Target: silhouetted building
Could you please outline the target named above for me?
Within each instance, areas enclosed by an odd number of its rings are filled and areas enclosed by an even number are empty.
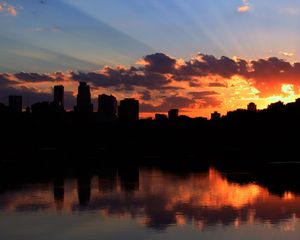
[[[138,121],[139,119],[139,101],[132,98],[127,98],[125,99],[120,101],[120,104],[118,110],[118,116],[119,120],[124,121]]]
[[[80,84],[78,88],[77,100],[77,104],[74,108],[75,113],[76,112],[85,113],[89,113],[93,112],[93,105],[91,102],[91,96],[89,84],[88,86],[86,82],[80,82]]]
[[[168,117],[170,120],[174,120],[174,119],[178,118],[179,114],[179,110],[177,109],[170,109],[168,112]]]
[[[27,105],[25,112],[27,113],[31,113],[31,108],[28,106]]]
[[[0,103],[0,113],[6,113],[7,111],[7,107],[4,105],[6,104]]]
[[[168,118],[167,115],[163,114],[155,114],[155,120],[159,121],[166,120]]]
[[[216,112],[211,113],[211,120],[217,120],[221,118],[221,114],[219,112],[215,111]]]
[[[280,101],[277,102],[273,103],[272,102],[269,106],[268,104],[268,108],[266,109],[274,111],[279,111],[283,109],[284,107],[284,103]]]
[[[45,101],[41,102],[35,103],[31,105],[31,112],[34,114],[45,114],[50,112],[50,106],[49,102]]]
[[[102,120],[111,121],[116,120],[117,116],[117,100],[114,96],[110,95],[111,96],[103,94],[98,96],[98,111],[100,115]]]
[[[58,86],[54,86],[53,94],[54,96],[54,100],[53,102],[55,106],[61,108],[59,109],[64,109],[64,86],[60,85],[56,85]]]
[[[22,96],[9,96],[9,107],[10,111],[15,112],[22,112]]]
[[[255,112],[257,111],[257,107],[255,103],[252,102],[248,104],[247,109],[248,111]]]

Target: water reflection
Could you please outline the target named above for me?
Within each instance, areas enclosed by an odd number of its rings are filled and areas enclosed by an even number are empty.
[[[125,169],[104,169],[96,176],[82,176],[75,178],[57,178],[47,183],[38,183],[11,188],[2,188],[0,195],[0,208],[3,213],[62,213],[66,214],[77,213],[87,213],[98,214],[107,218],[113,217],[134,219],[141,225],[157,230],[163,230],[171,226],[193,225],[198,229],[203,230],[220,225],[238,228],[242,225],[253,224],[262,224],[268,227],[276,225],[284,231],[290,231],[294,229],[300,215],[300,196],[287,190],[283,195],[274,195],[266,188],[255,183],[240,184],[235,182],[229,182],[227,178],[212,167],[208,172],[179,175],[154,169],[123,168]]]

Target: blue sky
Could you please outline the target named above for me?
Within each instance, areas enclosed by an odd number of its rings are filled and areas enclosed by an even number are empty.
[[[225,55],[231,57],[236,56],[247,59],[252,59],[273,56],[280,56],[292,60],[299,60],[300,48],[300,0],[251,0],[247,1],[237,0],[145,0],[12,0],[5,0],[6,4],[0,13],[0,71],[5,72],[30,71],[44,72],[74,70],[94,70],[106,65],[132,65],[141,57],[154,52],[163,52],[174,57],[187,59],[199,52],[211,54],[218,56]],[[16,17],[4,9],[9,5],[13,6],[16,10]],[[243,12],[237,11],[240,6],[248,6],[247,11]]]

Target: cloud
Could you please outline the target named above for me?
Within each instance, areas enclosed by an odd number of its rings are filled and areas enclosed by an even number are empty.
[[[223,56],[219,59],[212,55],[202,54],[198,54],[179,68],[175,71],[175,79],[179,81],[182,80],[190,80],[194,76],[199,77],[203,77],[212,75],[216,75],[220,76],[224,78],[229,78],[234,75],[242,73],[246,70],[246,61],[238,59],[236,61],[230,58]]]
[[[279,94],[281,91],[281,84],[293,84],[300,87],[300,63],[291,63],[285,60],[274,57],[269,58],[265,59],[254,60],[249,63],[252,68],[242,76],[249,80],[254,80],[254,84],[256,88],[260,91],[261,96],[269,96]]]
[[[198,81],[193,78],[200,78],[210,76],[219,76],[223,78],[230,78],[235,75],[247,73],[247,61],[239,59],[232,59],[225,56],[218,58],[212,55],[203,54],[199,54],[186,62],[182,62],[178,65],[179,60],[170,57],[162,53],[155,53],[157,54],[148,55],[137,62],[142,66],[138,67],[115,67],[117,68],[105,67],[99,71],[89,72],[72,72],[71,77],[73,80],[90,82],[97,87],[105,87],[124,88],[129,90],[135,87],[145,87],[151,89],[179,89],[181,88],[170,83],[186,81],[192,87],[200,87],[203,85]]]
[[[237,11],[240,13],[250,12],[249,11],[251,10],[250,6],[246,5],[238,7]]]
[[[144,57],[139,61],[140,65],[131,66],[105,67],[97,71],[85,72],[67,72],[45,73],[23,72],[12,74],[0,73],[0,87],[6,89],[19,88],[26,85],[27,91],[33,91],[36,95],[40,92],[50,91],[50,87],[56,83],[63,84],[72,89],[72,96],[74,95],[79,81],[88,82],[91,86],[93,97],[106,91],[115,95],[120,99],[127,97],[135,97],[141,101],[142,111],[157,112],[165,112],[171,108],[197,109],[204,108],[219,108],[223,101],[227,108],[231,108],[236,100],[244,98],[280,96],[291,92],[283,91],[282,86],[293,86],[296,95],[300,86],[300,63],[273,57],[248,61],[244,59],[232,58],[224,56],[220,57],[206,54],[198,54],[191,58],[184,61],[170,57],[162,53],[155,53]]]
[[[279,53],[284,56],[287,57],[293,57],[294,55],[294,53],[281,51]]]
[[[238,7],[237,10],[237,12],[242,13],[249,12],[251,9],[250,5],[249,0],[243,0],[243,5]]]
[[[0,12],[5,12],[12,16],[17,16],[18,12],[16,7],[12,5],[11,5],[5,1],[1,1],[3,2],[0,2]]]
[[[5,73],[0,73],[0,87],[7,87],[11,85],[12,85],[19,83],[15,81],[10,79],[10,75]]]
[[[156,106],[149,104],[141,104],[140,108],[142,112],[166,112],[171,109],[174,108],[180,109],[189,107],[193,104],[195,104],[195,102],[194,100],[187,97],[175,96],[170,96],[172,97],[168,97],[164,98],[162,103]]]
[[[147,90],[146,91],[140,92],[141,96],[141,99],[147,101],[151,100],[151,92]]]
[[[109,67],[106,67],[98,72],[90,72],[86,73],[80,72],[79,73],[73,72],[71,74],[72,78],[77,81],[85,81],[93,83],[94,86],[101,87],[123,87],[130,90],[133,87],[146,87],[150,89],[156,89],[165,88],[171,81],[164,75],[157,72],[153,72],[145,69],[140,69],[133,67],[129,68],[119,67],[114,69]]]
[[[218,93],[214,91],[203,91],[201,92],[189,92],[190,95],[192,95],[193,99],[202,99],[208,96],[217,95],[218,95]]]
[[[142,112],[166,112],[170,109],[183,109],[192,108],[195,106],[199,106],[200,108],[215,107],[219,106],[222,102],[213,96],[218,94],[218,93],[211,91],[212,92],[207,92],[203,91],[205,92],[193,92],[189,94],[193,96],[192,97],[176,96],[172,96],[163,98],[162,104],[156,105],[142,103],[140,108]]]
[[[159,73],[171,73],[174,71],[176,63],[176,60],[162,53],[156,53],[154,54],[145,56],[143,60],[145,64],[145,70],[147,71]]]
[[[210,82],[208,86],[211,87],[218,87],[222,88],[225,87],[226,89],[227,85],[223,83],[213,82],[211,82],[211,84]]]
[[[16,16],[17,15],[17,11],[15,7],[10,5],[11,6],[8,6],[7,10],[12,16]]]
[[[189,92],[189,93],[192,97],[193,100],[198,100],[198,102],[199,106],[203,108],[210,107],[216,107],[220,105],[221,103],[221,101],[214,96],[218,95],[220,94],[214,91],[202,91],[200,92]]]
[[[14,74],[14,76],[18,79],[22,81],[29,82],[52,82],[57,80],[46,74],[35,73],[31,73],[21,72],[19,73]]]

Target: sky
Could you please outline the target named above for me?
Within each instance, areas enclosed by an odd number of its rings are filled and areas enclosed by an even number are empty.
[[[140,100],[142,116],[152,116],[156,112],[164,113],[170,108],[179,108],[181,113],[190,116],[209,116],[212,111],[226,112],[238,108],[245,108],[249,102],[254,102],[262,109],[272,102],[280,100],[286,102],[293,101],[300,96],[300,43],[300,0],[143,0],[25,0],[0,0],[0,102],[7,103],[7,94],[20,94],[24,96],[24,107],[36,101],[52,100],[52,85],[63,84],[66,90],[66,101],[68,109],[75,103],[78,81],[86,81],[91,85],[93,98],[102,93],[115,95],[119,100],[126,97],[134,97]]]

